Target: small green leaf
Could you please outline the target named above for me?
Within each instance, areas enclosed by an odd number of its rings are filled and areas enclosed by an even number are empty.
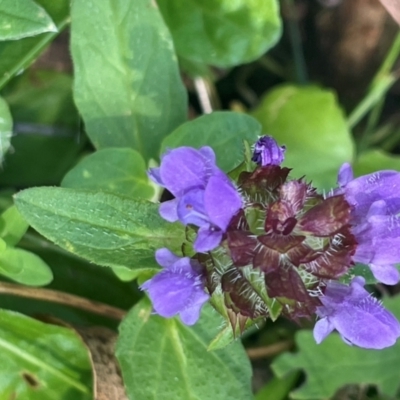
[[[141,155],[134,150],[126,148],[108,148],[96,152],[83,159],[79,164],[67,173],[62,182],[62,186],[71,188],[84,189],[101,190],[134,198],[151,199],[154,194],[154,189],[147,176],[145,163]]]
[[[10,139],[12,135],[12,117],[7,104],[4,99],[0,98],[0,165],[3,161],[4,157],[10,146]]]
[[[197,118],[182,125],[164,139],[162,143],[161,154],[168,148],[175,148],[181,146],[191,146],[197,148],[207,145],[212,147],[216,154],[218,166],[227,173],[240,165],[244,159],[244,141],[247,141],[251,144],[255,143],[261,133],[261,126],[255,119],[247,115],[233,112],[214,112]]]
[[[71,48],[74,64],[75,78],[74,95],[76,103],[84,119],[87,132],[96,148],[113,147],[130,147],[136,150],[146,159],[157,158],[162,139],[186,119],[187,107],[187,95],[181,80],[171,37],[165,25],[154,0],[137,0],[133,2],[122,0],[74,0],[72,6]]]
[[[0,309],[0,345],[2,361],[0,365],[0,391],[2,399],[41,400],[67,399],[80,400],[92,400],[92,374],[89,354],[82,341],[75,333],[68,329],[43,323],[14,312]]]
[[[15,40],[36,35],[47,32],[58,32],[57,28],[51,18],[44,9],[31,0],[2,0],[0,3],[0,40]]]
[[[289,393],[298,379],[300,374],[296,371],[295,371],[288,374],[281,378],[277,378],[275,377],[266,384],[256,395],[255,400],[286,400]]]
[[[352,138],[342,111],[337,103],[335,95],[330,91],[316,87],[299,87],[292,85],[284,85],[273,90],[266,95],[259,106],[252,114],[262,125],[264,132],[273,136],[279,144],[287,146],[284,165],[293,169],[291,174],[296,177],[306,176],[307,180],[311,180],[315,187],[329,189],[336,186],[337,173],[342,163],[352,161],[354,147]]]
[[[258,58],[277,42],[281,34],[281,22],[278,2],[274,0],[186,0],[184,8],[180,0],[158,0],[159,7],[167,24],[171,31],[177,51],[179,56],[192,62],[207,64],[223,67],[229,67],[249,62]]]
[[[350,346],[344,343],[337,334],[332,334],[319,345],[316,344],[311,332],[303,330],[297,333],[296,340],[299,350],[296,354],[286,353],[278,357],[272,364],[272,369],[279,378],[295,370],[303,369],[307,376],[304,384],[298,389],[291,393],[291,398],[296,400],[323,399],[331,398],[336,391],[343,386],[349,384],[376,385],[381,392],[391,398],[394,397],[399,388],[400,372],[398,366],[400,362],[400,340],[394,346],[378,351],[359,348]],[[399,297],[385,300],[385,306],[395,314],[398,319],[400,315],[400,304]]]
[[[62,188],[44,188],[28,189],[18,193],[15,197],[15,203],[18,209],[31,226],[44,236],[63,248],[88,260],[104,266],[143,270],[155,270],[159,268],[154,258],[155,250],[162,247],[167,247],[172,251],[180,253],[182,245],[185,241],[185,229],[181,224],[177,223],[172,224],[164,220],[159,216],[157,204],[135,200],[129,198],[108,193]]]
[[[33,253],[17,248],[8,247],[0,253],[0,274],[5,276],[10,279],[23,284],[33,286],[42,286],[51,282],[53,278],[52,272],[48,265],[43,260]]]
[[[18,211],[15,206],[11,206],[0,215],[0,236],[9,246],[13,246],[17,244],[25,233],[29,227],[28,223],[24,220]]]
[[[374,149],[363,153],[358,157],[353,165],[354,172],[356,176],[366,175],[380,170],[395,170],[400,171],[400,157],[398,156],[387,153],[379,149]]]
[[[192,327],[185,326],[177,319],[165,319],[152,314],[152,308],[146,298],[134,307],[124,320],[120,327],[120,334],[117,344],[116,355],[120,364],[128,396],[133,399],[148,400],[152,399],[163,400],[179,399],[248,400],[253,398],[251,391],[251,368],[245,352],[240,342],[236,342],[223,350],[212,352],[207,352],[207,345],[215,334],[221,321],[220,317],[209,307],[204,308],[200,321]]]
[[[43,33],[37,36],[24,38],[17,41],[13,40],[5,41],[0,41],[0,90],[9,81],[18,74],[22,72],[44,51],[47,46],[65,27],[69,21],[69,4],[70,0],[36,0],[36,3],[44,9],[56,25],[57,31],[53,32]],[[14,0],[6,0],[14,3]]]
[[[4,164],[5,168],[0,175],[0,184],[21,187],[58,184],[67,171],[76,163],[79,153],[86,142],[85,136],[79,136],[80,120],[72,98],[72,77],[63,73],[53,71],[31,70],[10,82],[3,91],[4,97],[8,102],[14,121],[14,134],[12,141],[14,151],[7,153]]]

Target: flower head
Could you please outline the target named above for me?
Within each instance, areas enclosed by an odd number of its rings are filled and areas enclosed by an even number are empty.
[[[188,325],[193,325],[199,318],[201,309],[204,303],[208,301],[209,296],[204,290],[202,267],[198,262],[187,257],[180,258],[165,248],[156,251],[156,260],[164,269],[142,285],[141,289],[147,291],[152,302],[155,312],[164,317],[169,318],[179,314],[182,321]]]
[[[191,224],[200,227],[194,245],[195,251],[205,252],[213,249],[219,245],[230,221],[242,205],[241,197],[228,178],[215,164],[215,155],[211,147],[203,147],[199,150],[189,147],[181,147],[168,151],[163,157],[160,167],[151,169],[149,175],[152,180],[169,190],[175,197],[175,199],[162,203],[160,207],[160,215],[171,223],[178,220],[185,225]]]
[[[364,289],[365,280],[361,277],[354,278],[349,286],[344,285],[337,282],[328,282],[324,295],[320,299],[323,305],[317,308],[317,315],[321,318],[316,324],[314,330],[314,337],[317,343],[323,341],[335,328],[338,332],[346,343],[359,346],[364,348],[381,349],[393,345],[400,335],[400,324],[391,313],[384,309],[382,305]]]
[[[261,166],[274,165],[279,165],[283,162],[284,158],[284,154],[286,149],[285,146],[279,146],[275,140],[275,139],[270,136],[261,136],[254,146],[254,150],[252,160],[256,163]]]
[[[400,262],[400,219],[397,215],[400,211],[400,173],[393,171],[381,171],[354,179],[350,164],[344,164],[340,170],[338,180],[340,188],[337,192],[343,193],[346,200],[351,206],[351,230],[355,237],[358,245],[353,258],[354,261],[369,265],[370,268],[376,279],[385,284],[397,284],[400,279],[400,273],[394,265]]]

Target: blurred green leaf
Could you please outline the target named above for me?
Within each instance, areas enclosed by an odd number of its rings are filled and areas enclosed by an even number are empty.
[[[0,215],[0,236],[9,246],[13,246],[17,244],[25,233],[29,227],[28,223],[24,220],[18,211],[15,206],[11,206]]]
[[[229,67],[252,61],[258,58],[277,42],[281,34],[281,23],[278,0],[194,0],[186,1],[184,8],[180,0],[158,0],[159,7],[167,24],[171,31],[177,51],[179,56],[192,62],[213,65],[221,67]]]
[[[113,147],[131,147],[138,151],[146,160],[158,157],[161,140],[186,119],[187,107],[187,96],[180,77],[171,37],[153,0],[139,0],[132,2],[121,0],[74,0],[72,8],[71,48],[74,62],[75,78],[74,95],[76,103],[84,119],[87,132],[96,148]]]
[[[68,329],[57,326],[45,324],[17,313],[5,310],[0,310],[0,346],[2,357],[0,365],[0,391],[2,399],[35,400],[51,400],[55,399],[76,400],[92,400],[92,375],[89,354],[82,341],[75,333]]]
[[[282,145],[286,145],[287,149],[284,165],[293,169],[291,175],[295,177],[306,176],[307,180],[312,180],[313,185],[319,188],[329,189],[336,186],[337,173],[342,163],[352,161],[354,148],[353,142],[342,111],[337,102],[335,95],[331,91],[317,87],[299,87],[292,85],[284,85],[272,90],[266,95],[257,109],[253,111],[252,115],[259,120],[265,133],[271,135]]]
[[[355,176],[359,176],[369,174],[381,170],[395,170],[400,171],[400,156],[396,156],[385,152],[379,149],[373,149],[375,150],[370,150],[363,153],[358,157],[353,165],[353,168]]]
[[[12,119],[10,111],[8,106],[5,100],[0,97],[0,163],[2,163],[4,158],[5,153],[7,152],[10,146],[10,139],[12,135]]]
[[[51,282],[53,278],[53,275],[51,270],[47,264],[35,254],[22,249],[9,247],[0,253],[0,274],[19,283],[32,286],[42,286]]]
[[[245,352],[240,342],[236,342],[223,350],[212,352],[207,351],[208,344],[215,334],[221,321],[220,317],[209,307],[203,308],[202,317],[198,323],[192,327],[188,327],[176,319],[165,319],[152,314],[151,304],[145,299],[136,305],[122,322],[116,352],[121,368],[127,392],[129,398],[145,400],[150,399],[166,400],[177,399],[249,400],[253,398],[251,390],[251,368]]]
[[[0,3],[0,40],[15,40],[36,35],[47,32],[56,32],[58,31],[56,26],[50,17],[43,8],[39,6],[32,0],[2,0]]]
[[[230,172],[244,161],[244,146],[243,141],[248,141],[251,145],[256,141],[261,133],[261,126],[255,119],[247,115],[233,112],[214,112],[189,121],[182,125],[163,140],[161,148],[161,154],[168,148],[175,148],[181,146],[191,146],[197,148],[207,145],[212,147],[216,154],[218,166],[226,172]]]
[[[303,330],[297,333],[296,340],[299,350],[296,354],[286,353],[280,356],[273,362],[272,367],[275,374],[280,378],[295,370],[302,369],[307,375],[305,383],[298,389],[291,393],[291,398],[303,400],[314,399],[324,399],[331,398],[338,389],[347,384],[367,384],[376,385],[382,393],[392,398],[396,393],[399,387],[400,373],[398,366],[400,362],[400,340],[394,346],[378,351],[365,349],[349,346],[343,342],[337,334],[332,334],[319,345],[316,344],[311,332]],[[384,305],[400,319],[400,297],[385,300]]]
[[[69,168],[75,163],[86,140],[84,136],[79,137],[79,128],[80,120],[72,98],[72,76],[58,72],[34,70],[27,73],[11,82],[4,91],[4,98],[8,101],[14,121],[14,135],[12,139],[13,152],[8,153],[5,160],[4,169],[0,175],[0,183],[5,185],[30,186],[48,184],[58,184]]]
[[[177,222],[173,224],[164,220],[159,216],[157,204],[135,200],[129,198],[101,192],[62,188],[31,188],[18,193],[14,197],[17,208],[32,227],[47,238],[68,251],[100,265],[142,271],[151,270],[159,268],[154,258],[155,250],[162,247],[168,247],[171,251],[180,252],[182,245],[185,241],[185,228]]]
[[[62,186],[70,188],[83,189],[101,190],[134,198],[151,199],[154,194],[154,189],[147,176],[145,163],[141,155],[133,149],[123,148],[108,148],[96,152],[83,159],[79,164],[67,173],[62,182]]]
[[[54,22],[58,32],[53,32],[45,33],[32,37],[26,38],[19,40],[0,41],[0,89],[11,79],[22,72],[44,51],[47,46],[65,27],[69,21],[69,0],[36,0],[36,3],[43,8]]]
[[[256,395],[255,400],[283,400],[287,399],[289,393],[294,386],[299,377],[299,373],[295,371],[288,374],[281,378],[277,378],[275,377],[266,384]]]

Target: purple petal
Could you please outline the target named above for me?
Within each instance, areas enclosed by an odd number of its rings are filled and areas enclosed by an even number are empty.
[[[217,229],[210,227],[204,226],[199,229],[196,239],[194,243],[194,249],[198,252],[205,252],[210,251],[219,246],[223,236],[223,232]]]
[[[174,222],[178,220],[178,215],[177,211],[178,203],[177,199],[172,199],[174,200],[167,201],[160,204],[159,211],[161,217],[170,222]]]
[[[200,317],[201,309],[204,304],[209,300],[209,295],[204,292],[200,294],[199,294],[196,299],[196,303],[188,305],[185,310],[181,311],[180,316],[181,319],[183,323],[190,326],[195,324]]]
[[[176,197],[180,197],[188,190],[194,187],[204,187],[206,183],[206,179],[208,175],[209,167],[208,163],[204,156],[196,149],[189,147],[179,147],[179,148],[172,150],[163,157],[160,168],[160,175],[165,187]]]
[[[161,179],[160,172],[160,168],[150,168],[148,172],[147,173],[149,178],[154,182],[161,186],[165,186],[164,185]]]
[[[329,321],[326,317],[316,322],[313,332],[313,335],[315,340],[317,344],[319,344],[333,331],[334,327]]]
[[[193,189],[184,194],[180,199],[178,205],[177,212],[179,219],[184,225],[191,224],[200,227],[205,224],[209,224],[209,219],[206,213],[204,206],[204,189]]]
[[[374,276],[378,281],[387,285],[393,285],[397,284],[400,280],[400,274],[397,268],[393,265],[383,265],[369,264],[369,266]]]
[[[256,163],[262,166],[275,165],[279,165],[283,162],[284,158],[284,154],[286,149],[285,146],[279,146],[275,140],[275,139],[270,136],[263,136],[258,140],[254,146],[254,150],[252,160]]]
[[[352,179],[353,181],[353,171],[351,165],[348,163],[344,163],[341,167],[338,174],[338,183],[339,187],[343,187],[347,185]]]
[[[225,231],[232,218],[242,206],[242,201],[240,196],[231,183],[221,179],[217,176],[213,176],[209,179],[204,196],[204,202],[205,208],[211,222],[216,225],[224,231]]]
[[[168,249],[166,248],[161,248],[156,251],[155,256],[157,263],[161,266],[165,268],[169,268],[172,265],[180,260],[180,257],[177,256]]]

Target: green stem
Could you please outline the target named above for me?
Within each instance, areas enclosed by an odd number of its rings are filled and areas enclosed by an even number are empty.
[[[391,72],[393,66],[400,54],[400,33],[398,33],[381,66],[375,75],[369,87],[369,89],[366,95],[355,108],[348,117],[348,124],[349,128],[352,128],[359,123],[362,118],[382,99],[383,99],[387,92],[398,78],[398,74]],[[379,107],[375,114],[372,118],[376,120],[379,118],[380,112]],[[364,134],[360,141],[366,143],[365,135]],[[368,135],[370,131],[366,130],[366,134]]]
[[[295,13],[295,5],[293,0],[285,0],[287,6],[290,13],[287,24],[289,37],[291,43],[294,61],[296,72],[296,78],[298,83],[303,85],[308,83],[308,75],[301,40],[301,36],[299,27],[297,19]]]

